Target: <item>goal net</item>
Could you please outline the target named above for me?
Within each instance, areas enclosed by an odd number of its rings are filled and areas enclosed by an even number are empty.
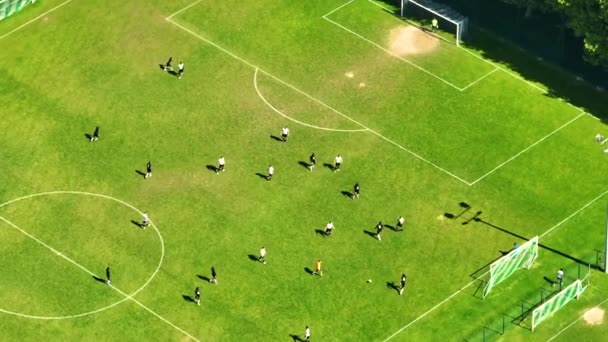
[[[400,11],[400,16],[414,23],[425,31],[432,32],[438,37],[455,44],[459,46],[467,32],[468,26],[468,19],[449,7],[445,5],[428,0],[401,0]],[[433,25],[434,21],[437,25]]]
[[[483,294],[483,299],[488,295],[492,288],[512,275],[516,271],[522,268],[526,268],[529,269],[538,256],[538,236],[536,236],[496,261],[490,265],[490,278],[484,289]]]
[[[0,0],[0,21],[19,11],[25,7],[30,4],[35,3],[36,0]]]

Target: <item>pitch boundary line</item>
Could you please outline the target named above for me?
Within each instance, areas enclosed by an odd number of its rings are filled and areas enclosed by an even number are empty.
[[[471,183],[473,185],[485,178],[515,159],[526,152],[531,149],[535,146],[553,135],[569,125],[587,113],[582,112],[575,117],[553,131],[532,144],[523,150],[508,159],[494,168]]]
[[[495,72],[501,70],[498,68],[496,68],[492,70],[488,72],[488,73],[474,81],[464,87],[463,87],[461,91],[464,91],[470,87],[476,84],[482,80],[489,76]]]
[[[179,10],[165,18],[167,20],[169,20],[175,16],[183,12],[201,2],[203,0],[198,0],[193,3]]]
[[[0,36],[0,40],[10,35],[15,32],[20,30],[25,27],[36,21],[50,13],[58,9],[63,6],[72,1],[73,0],[66,0],[66,1],[56,6],[36,17],[23,24],[12,30],[7,33]]]
[[[395,142],[364,125],[354,119],[316,98],[288,83],[248,61],[242,58],[214,42],[196,33],[171,19],[167,18],[167,21],[197,38],[213,46],[223,52],[229,55],[235,59],[265,74],[280,83],[290,88],[317,103],[365,129],[386,141],[396,146],[402,150],[408,153],[456,179],[465,184],[470,186],[469,182],[445,169],[430,161],[416,153]]]
[[[459,294],[472,285],[478,281],[487,274],[490,272],[486,271],[474,280],[470,282],[443,300],[439,303],[416,318],[398,330],[382,342],[387,342],[397,335],[429,314],[454,297]],[[558,223],[539,236],[540,238],[546,235],[562,225],[576,215],[594,203],[599,199],[608,193],[608,189],[601,194],[593,199]]]
[[[254,88],[257,94],[264,103],[271,109],[278,114],[287,119],[298,124],[311,128],[316,129],[328,131],[339,132],[364,132],[369,129],[336,129],[317,126],[305,123],[292,118],[281,111],[268,102],[262,94],[258,87],[258,82],[257,77],[259,69],[260,68],[256,68],[254,73],[253,82]]]
[[[90,312],[76,315],[59,317],[44,317],[14,313],[7,310],[0,310],[2,312],[18,315],[22,317],[40,319],[64,319],[75,318],[97,313],[115,306],[127,300],[130,300],[182,333],[196,341],[200,342],[198,339],[158,314],[137,300],[133,297],[149,285],[160,269],[165,253],[164,240],[159,230],[154,223],[150,219],[150,225],[154,228],[158,235],[161,243],[161,257],[158,265],[153,273],[145,283],[141,287],[131,294],[127,294],[114,286],[109,286],[114,290],[126,298],[109,306]],[[0,208],[19,201],[40,196],[62,194],[72,194],[85,195],[109,199],[122,204],[139,213],[143,214],[140,210],[128,203],[110,196],[100,194],[78,191],[49,191],[23,196],[0,204]],[[0,216],[0,220],[8,224],[23,234],[51,251],[56,255],[61,257],[90,275],[96,277],[97,275],[78,263],[26,231],[16,225],[2,216]]]

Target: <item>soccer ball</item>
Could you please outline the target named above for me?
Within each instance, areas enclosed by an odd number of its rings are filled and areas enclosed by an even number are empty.
[[[370,283],[372,282],[372,279],[368,279],[367,282]]]

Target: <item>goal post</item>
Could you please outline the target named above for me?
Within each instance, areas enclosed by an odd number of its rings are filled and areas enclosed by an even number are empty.
[[[576,281],[565,288],[550,299],[533,310],[531,330],[534,331],[536,326],[573,300],[579,298],[586,288],[584,280],[578,279]]]
[[[484,288],[483,295],[484,300],[492,289],[492,288],[508,278],[516,271],[522,268],[530,268],[538,256],[538,244],[539,238],[536,236],[499,259],[490,265],[490,278]]]
[[[28,5],[32,4],[36,2],[36,0],[0,0],[0,21],[16,13],[24,8]]]
[[[432,29],[431,24],[432,20],[437,20],[440,32],[447,32],[453,35],[457,46],[459,47],[468,30],[468,18],[460,14],[446,5],[441,4],[428,0],[400,0],[400,16],[403,18],[409,18],[427,27]]]

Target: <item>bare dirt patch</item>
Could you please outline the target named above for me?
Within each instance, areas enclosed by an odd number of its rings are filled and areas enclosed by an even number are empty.
[[[438,47],[439,43],[439,39],[413,26],[399,26],[392,29],[389,34],[389,49],[394,55],[401,56],[423,54],[430,53]]]
[[[604,314],[604,310],[603,310],[599,308],[592,308],[584,313],[583,317],[587,324],[592,325],[597,325],[602,323],[603,321]]]

